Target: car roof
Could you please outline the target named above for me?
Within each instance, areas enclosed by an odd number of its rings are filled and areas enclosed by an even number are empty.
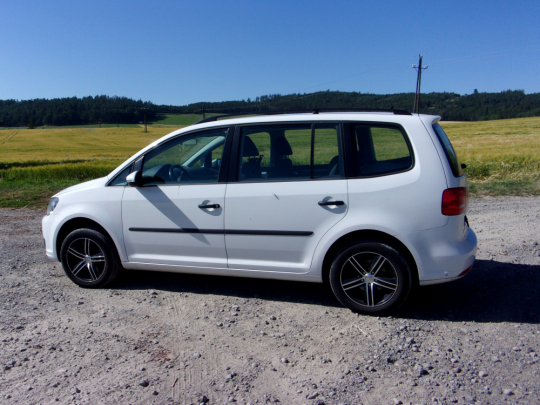
[[[217,127],[257,123],[301,122],[326,121],[357,121],[376,122],[403,123],[413,120],[418,120],[419,117],[435,119],[440,117],[427,115],[408,115],[394,114],[390,112],[321,112],[316,114],[310,113],[297,113],[269,115],[254,115],[243,117],[226,119],[196,124],[175,131],[169,135],[173,136],[199,129]]]

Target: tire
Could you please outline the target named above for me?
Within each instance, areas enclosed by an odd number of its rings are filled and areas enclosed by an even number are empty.
[[[115,245],[109,236],[104,234],[100,230],[92,228],[80,228],[70,233],[63,241],[60,255],[63,268],[67,276],[76,284],[85,288],[96,288],[103,287],[111,283],[120,275],[122,268],[120,260]]]
[[[332,290],[339,302],[354,312],[369,315],[385,315],[398,308],[406,299],[410,292],[412,284],[411,270],[404,256],[391,243],[369,240],[361,240],[348,245],[338,252],[332,264],[329,275],[329,279]]]

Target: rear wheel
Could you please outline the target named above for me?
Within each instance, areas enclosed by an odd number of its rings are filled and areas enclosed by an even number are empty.
[[[66,274],[73,282],[82,287],[91,288],[103,287],[116,279],[120,273],[122,268],[119,257],[114,244],[108,235],[103,234],[100,230],[91,228],[81,228],[70,233],[63,242],[61,250],[61,259],[64,270]]]
[[[369,241],[365,240],[353,243],[342,249],[336,256],[330,270],[330,285],[337,299],[344,305],[356,312],[372,315],[381,315],[389,313],[399,307],[406,299],[411,289],[412,279],[410,267],[402,254],[393,246],[387,242]]]

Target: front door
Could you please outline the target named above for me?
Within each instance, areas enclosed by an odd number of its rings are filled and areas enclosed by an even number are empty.
[[[129,262],[204,267],[227,268],[224,234],[224,202],[226,184],[217,182],[227,128],[201,132],[176,138],[147,153],[142,164],[142,187],[125,187],[122,203],[122,218],[125,244]]]
[[[226,242],[229,268],[268,271],[303,273],[309,271],[316,246],[324,234],[346,215],[348,205],[347,184],[342,175],[343,169],[341,147],[340,124],[280,124],[275,125],[245,126],[237,135],[240,152],[237,165],[238,181],[228,184],[225,198],[226,208],[225,216]]]

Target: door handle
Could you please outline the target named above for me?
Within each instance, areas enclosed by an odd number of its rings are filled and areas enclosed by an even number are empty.
[[[317,205],[322,206],[330,206],[334,205],[336,206],[340,206],[344,205],[344,202],[342,201],[321,201],[317,203],[319,204]]]
[[[201,204],[197,206],[201,209],[216,209],[220,208],[220,205],[218,204],[207,204],[205,205]]]

